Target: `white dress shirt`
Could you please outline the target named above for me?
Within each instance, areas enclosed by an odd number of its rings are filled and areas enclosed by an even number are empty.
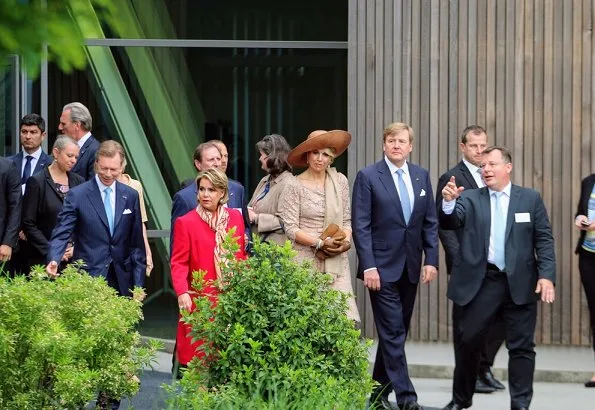
[[[385,156],[385,160],[391,173],[395,186],[400,198],[401,194],[399,187],[398,180],[398,176],[397,172],[399,168],[403,170],[402,179],[406,186],[409,197],[410,205],[411,212],[413,213],[414,206],[414,202],[415,198],[410,175],[407,161],[403,164],[404,165],[400,168],[395,165]]]
[[[22,147],[22,152],[23,158],[20,172],[19,177],[22,177],[25,167],[27,161],[26,157],[31,156],[33,157],[30,162],[31,167],[30,169],[30,173],[29,177],[33,175],[35,168],[40,158],[42,151],[41,145],[36,151],[30,154],[28,153]],[[22,192],[24,195],[26,185],[22,183]]]
[[[485,183],[482,177],[482,171],[481,169],[465,159],[463,159],[463,161],[466,166],[469,170],[476,183],[479,189],[485,186]]]
[[[495,203],[495,196],[491,194],[497,192],[488,188],[488,192],[490,196],[490,215],[491,219],[490,226],[490,233],[488,255],[488,263],[494,263],[494,244],[492,236],[495,220],[494,213]],[[507,220],[509,203],[510,203],[511,185],[510,181],[507,186],[503,190],[503,195],[499,196],[500,204],[500,208],[502,211],[504,220]],[[452,213],[456,204],[456,199],[451,201],[442,201],[442,209],[444,213],[448,215]]]
[[[81,139],[77,141],[78,146],[82,149],[82,148],[85,143],[91,136],[91,132],[87,132]]]

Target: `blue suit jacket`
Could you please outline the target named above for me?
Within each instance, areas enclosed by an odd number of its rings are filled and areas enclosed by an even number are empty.
[[[41,170],[45,167],[51,164],[53,161],[52,157],[47,154],[43,151],[42,151],[39,159],[36,164],[31,176],[35,174]],[[16,166],[20,177],[22,174],[22,167],[24,155],[23,151],[21,151],[16,154],[12,156],[8,157],[8,159],[12,160]]]
[[[116,181],[116,196],[114,216],[114,233],[111,237],[103,203],[102,196],[96,181],[93,179],[71,189],[67,195],[61,212],[59,213],[56,226],[53,231],[49,246],[48,261],[60,261],[65,251],[68,242],[73,236],[74,242],[74,260],[82,259],[87,264],[85,268],[91,276],[107,276],[109,267],[112,262],[118,281],[120,294],[126,296],[131,294],[129,290],[136,286],[143,286],[146,268],[146,257],[138,193],[133,189]]]
[[[198,191],[194,182],[176,193],[173,198],[171,220],[170,247],[173,246],[173,231],[175,220],[179,217],[184,215],[190,211],[196,208],[198,204],[197,197]],[[244,187],[238,182],[232,179],[228,179],[228,183],[229,199],[227,205],[229,208],[241,209],[245,227],[245,232],[250,239],[250,223],[246,223],[248,215],[244,193]]]
[[[88,181],[95,175],[94,167],[95,159],[96,152],[100,145],[100,143],[91,135],[80,150],[78,159],[76,163],[72,169],[72,171],[78,174]]]
[[[415,200],[409,223],[405,223],[400,200],[392,176],[384,159],[359,171],[354,184],[352,203],[352,217],[353,237],[359,260],[358,277],[363,278],[363,271],[369,268],[376,267],[383,282],[395,282],[400,279],[406,264],[410,282],[415,283],[419,282],[422,259],[422,250],[425,254],[424,265],[438,266],[439,257],[438,238],[438,222],[430,178],[427,171],[416,165],[408,163]]]

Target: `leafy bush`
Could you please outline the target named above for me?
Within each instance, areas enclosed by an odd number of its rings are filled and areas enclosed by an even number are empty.
[[[295,262],[295,253],[288,242],[282,247],[257,241],[254,244],[254,256],[245,261],[227,260],[227,265],[222,267],[224,282],[216,306],[212,306],[208,298],[204,296],[196,298],[196,311],[184,314],[184,320],[193,326],[193,338],[210,341],[199,348],[205,352],[204,358],[192,360],[182,382],[168,389],[172,393],[168,403],[171,409],[245,409],[362,408],[373,385],[368,370],[368,343],[360,341],[360,333],[346,316],[347,296],[330,288],[331,279],[326,275],[314,272],[308,264],[300,265]],[[200,273],[195,273],[195,288],[202,289],[205,284]]]
[[[116,398],[135,394],[139,387],[135,374],[151,360],[158,345],[140,346],[140,336],[135,330],[136,325],[142,317],[141,303],[134,299],[118,297],[115,292],[104,280],[93,278],[80,269],[79,263],[66,268],[60,277],[53,281],[47,280],[42,267],[34,267],[30,280],[20,276],[14,279],[0,278],[0,409],[62,409],[81,408],[97,396],[98,391],[104,391]]]

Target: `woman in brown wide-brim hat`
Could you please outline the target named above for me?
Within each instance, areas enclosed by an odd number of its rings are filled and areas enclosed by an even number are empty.
[[[351,140],[351,136],[348,132],[340,130],[325,131],[319,130],[311,132],[306,140],[291,151],[287,159],[293,168],[306,167],[305,171],[296,177],[285,189],[279,205],[280,215],[283,222],[286,235],[293,243],[299,259],[312,261],[314,268],[333,277],[333,288],[350,294],[348,317],[358,323],[360,319],[353,292],[347,252],[351,246],[351,216],[349,187],[347,177],[331,167],[332,161],[346,150]],[[337,227],[341,228],[335,233]]]

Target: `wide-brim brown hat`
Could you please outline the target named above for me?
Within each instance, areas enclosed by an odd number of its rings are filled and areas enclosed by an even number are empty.
[[[335,158],[342,154],[347,148],[351,141],[351,134],[343,130],[333,130],[329,131],[321,130],[317,130],[310,133],[305,141],[300,144],[291,151],[288,156],[288,163],[294,167],[307,167],[307,153],[316,150],[327,148],[333,148]]]

